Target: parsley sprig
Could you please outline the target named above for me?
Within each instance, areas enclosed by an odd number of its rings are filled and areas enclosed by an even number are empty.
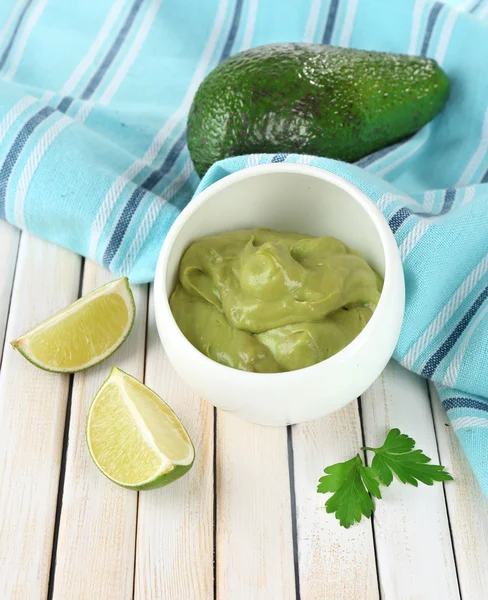
[[[419,481],[427,485],[432,485],[434,481],[443,481],[452,480],[451,475],[446,471],[444,466],[429,464],[431,460],[418,449],[414,449],[415,441],[397,428],[390,430],[383,445],[377,448],[367,447],[361,449],[375,452],[371,467],[365,466],[359,454],[347,461],[329,466],[324,470],[326,475],[319,479],[318,493],[334,493],[325,503],[326,511],[335,514],[341,525],[346,528],[361,520],[362,516],[369,518],[374,510],[373,497],[381,500],[380,484],[390,486],[395,474],[401,482],[417,486]]]

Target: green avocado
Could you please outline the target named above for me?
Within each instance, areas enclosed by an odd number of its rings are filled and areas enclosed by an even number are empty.
[[[359,253],[333,237],[314,237],[309,235],[259,228],[217,234],[197,240],[184,252],[179,269],[179,281],[170,299],[170,306],[175,320],[184,336],[202,353],[217,362],[237,369],[261,373],[284,372],[308,367],[332,356],[347,346],[367,324],[378,302],[382,286],[381,278]]]
[[[343,48],[317,44],[288,43],[266,45],[241,52],[224,61],[206,77],[197,91],[188,117],[187,136],[188,146],[196,170],[201,177],[213,163],[224,158],[251,153],[306,153],[352,162],[414,133],[436,116],[441,111],[449,95],[449,80],[435,60],[423,57]]]

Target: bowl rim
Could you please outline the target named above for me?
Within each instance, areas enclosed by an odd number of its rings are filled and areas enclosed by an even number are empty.
[[[318,370],[333,369],[339,364],[351,360],[375,330],[394,288],[393,273],[396,262],[399,266],[401,278],[405,277],[398,247],[392,232],[385,217],[369,197],[355,185],[343,177],[326,169],[298,163],[270,163],[262,165],[255,165],[227,175],[210,185],[192,198],[176,219],[168,232],[161,248],[155,273],[154,286],[154,305],[156,323],[161,343],[162,337],[163,319],[169,319],[173,329],[180,338],[190,361],[198,361],[209,369],[214,369],[216,376],[226,377],[231,376],[249,380],[253,379],[256,384],[270,377],[276,382],[298,377],[307,377]],[[304,175],[324,180],[342,189],[363,207],[376,229],[384,252],[385,266],[384,284],[380,298],[371,318],[361,332],[344,348],[332,356],[311,366],[296,370],[277,373],[259,373],[240,370],[217,362],[208,357],[192,345],[182,333],[171,312],[166,286],[167,265],[175,241],[186,224],[200,208],[206,202],[215,194],[245,179],[257,176],[276,173]]]

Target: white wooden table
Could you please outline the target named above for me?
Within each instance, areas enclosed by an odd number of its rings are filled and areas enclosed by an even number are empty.
[[[480,600],[488,598],[488,505],[474,479],[441,406],[423,381],[393,364],[364,396],[328,418],[289,428],[262,428],[216,410],[189,391],[174,373],[166,360],[155,329],[151,290],[146,286],[136,287],[137,319],[129,340],[109,361],[73,378],[38,371],[10,348],[7,342],[88,291],[111,279],[108,273],[87,260],[0,223],[0,341],[4,341],[0,377],[0,599],[175,600],[289,600],[449,599]],[[171,404],[186,425],[195,444],[197,456],[193,469],[183,479],[161,490],[139,493],[123,490],[106,480],[91,462],[85,444],[85,418],[90,401],[113,363],[143,380]],[[386,490],[373,518],[345,531],[322,507],[326,498],[315,491],[324,466],[352,457],[361,445],[379,445],[390,426],[410,434],[433,460],[442,462],[455,477],[455,482],[416,489],[396,483]]]

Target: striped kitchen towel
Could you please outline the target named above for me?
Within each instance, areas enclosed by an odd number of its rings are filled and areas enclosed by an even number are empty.
[[[435,381],[452,423],[484,491],[488,495],[488,81],[488,0],[451,0],[449,4],[428,0],[179,0],[4,0],[0,4],[0,218],[91,258],[118,274],[128,274],[133,282],[151,281],[163,236],[200,185],[185,144],[185,121],[194,93],[205,75],[233,52],[269,42],[304,41],[431,56],[441,64],[452,81],[451,97],[443,113],[413,137],[362,159],[355,165],[304,155],[255,155],[225,160],[208,171],[199,190],[227,174],[253,164],[285,160],[325,167],[350,179],[376,202],[390,223],[404,260],[407,290],[406,322],[394,357],[407,368]]]

